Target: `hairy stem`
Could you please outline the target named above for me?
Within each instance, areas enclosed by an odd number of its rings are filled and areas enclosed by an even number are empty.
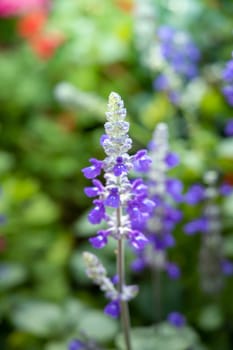
[[[128,350],[132,350],[131,344],[130,333],[130,320],[127,301],[122,300],[120,301],[121,307],[121,315],[122,327],[125,341],[126,349]],[[123,288],[125,284],[125,280],[124,253],[124,240],[125,239],[121,238],[118,240],[117,261],[117,268],[119,280],[118,287],[120,295],[121,294],[123,290]],[[121,208],[117,208],[117,223],[118,229],[121,225]]]

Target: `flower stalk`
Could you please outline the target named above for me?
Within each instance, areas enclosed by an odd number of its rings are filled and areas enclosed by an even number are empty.
[[[117,258],[117,269],[119,281],[118,286],[118,291],[121,296],[123,292],[123,288],[125,284],[125,264],[124,243],[124,239],[120,237],[118,241]],[[131,344],[130,329],[131,328],[130,323],[130,317],[128,307],[128,302],[125,300],[121,299],[120,303],[122,328],[127,349],[128,350],[132,350]],[[122,227],[121,226],[121,208],[117,208],[117,220],[118,228]]]

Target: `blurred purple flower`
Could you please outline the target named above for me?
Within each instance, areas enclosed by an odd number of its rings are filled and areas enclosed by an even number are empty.
[[[169,263],[166,264],[166,269],[168,274],[171,279],[177,279],[179,278],[181,274],[179,266],[177,264],[169,262]]]
[[[225,183],[224,183],[220,186],[219,190],[221,195],[222,194],[223,196],[227,196],[232,194],[233,192],[233,186],[229,184]]]
[[[184,232],[189,235],[191,235],[195,234],[199,232],[207,232],[208,228],[208,222],[205,217],[204,219],[203,217],[194,220],[188,223],[184,226]]]
[[[76,339],[72,340],[69,344],[68,349],[71,350],[84,350],[85,348],[85,343],[79,340]]]
[[[195,205],[201,201],[204,200],[205,196],[205,190],[203,186],[198,184],[193,184],[188,190],[184,197],[186,202],[191,205]]]
[[[224,130],[226,136],[233,136],[233,119],[230,119],[227,123]],[[232,98],[233,100],[233,97]]]
[[[224,274],[224,275],[228,276],[232,276],[233,274],[233,262],[230,261],[226,259],[225,258],[222,262],[221,267],[222,265],[222,270]]]
[[[167,320],[170,324],[178,328],[184,327],[186,323],[186,319],[185,316],[178,312],[173,312],[168,315]]]

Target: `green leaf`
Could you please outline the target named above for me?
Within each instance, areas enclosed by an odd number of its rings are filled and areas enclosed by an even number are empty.
[[[1,174],[10,170],[14,164],[14,158],[10,153],[4,152],[0,152],[0,174]]]
[[[232,159],[233,157],[233,139],[231,138],[225,140],[221,142],[220,142],[217,148],[218,155],[221,157],[226,158]]]
[[[224,215],[230,218],[231,220],[232,218],[233,202],[233,196],[231,193],[231,195],[225,198],[223,204],[223,209]]]
[[[68,348],[68,344],[66,342],[62,342],[61,341],[57,342],[52,342],[48,343],[45,347],[45,350],[67,350]]]
[[[27,224],[32,224],[46,225],[56,220],[59,214],[58,207],[46,196],[42,194],[41,194],[37,196],[36,196],[24,210],[23,214],[23,218]]]
[[[80,332],[84,332],[87,336],[96,340],[96,341],[100,341],[104,342],[110,340],[115,336],[118,329],[118,325],[117,321],[112,319],[107,316],[102,312],[98,311],[89,311],[84,315],[79,324]]]
[[[202,311],[199,316],[198,323],[200,327],[204,330],[209,331],[214,331],[218,329],[222,326],[224,319],[223,320],[223,315],[218,305],[212,304],[214,305],[209,305],[205,307]]]
[[[27,272],[25,268],[22,266],[18,264],[14,263],[1,263],[0,266],[0,291],[4,291],[8,289],[16,286],[22,283],[26,280],[27,276]]]
[[[72,299],[68,300],[67,300],[63,308],[64,322],[65,326],[67,330],[72,331],[74,330],[76,332],[79,328],[79,324],[81,320],[86,312],[86,305],[77,300]]]
[[[224,254],[225,255],[228,257],[233,257],[233,234],[229,235],[229,236],[224,238],[223,246]]]
[[[172,326],[167,323],[162,323],[157,326],[153,327],[146,327],[136,328],[132,329],[131,335],[132,343],[133,350],[182,350],[186,350],[190,347],[198,343],[198,338],[195,332],[189,327],[185,327],[178,329]],[[116,340],[117,347],[121,350],[125,350],[124,340],[123,339],[123,334],[119,334]]]
[[[21,303],[15,307],[11,314],[11,319],[15,327],[21,330],[32,334],[41,337],[46,337],[55,335],[60,333],[62,329],[63,321],[63,315],[62,311],[58,305],[43,301],[35,300],[27,301]]]

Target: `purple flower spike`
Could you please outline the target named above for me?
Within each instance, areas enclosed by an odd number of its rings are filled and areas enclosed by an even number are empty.
[[[99,234],[95,237],[89,239],[89,241],[92,245],[94,248],[99,249],[103,248],[107,243],[108,241],[107,236],[102,233]]]
[[[188,204],[193,205],[197,204],[198,203],[204,199],[205,199],[205,191],[204,187],[198,184],[194,184],[196,185],[191,186],[185,196],[185,199]]]
[[[152,162],[150,157],[147,154],[147,150],[139,150],[134,157],[133,162],[135,171],[142,172],[147,172],[150,168],[151,162]]]
[[[117,188],[112,188],[114,189],[111,189],[109,194],[105,201],[105,205],[110,206],[108,207],[118,208],[120,205],[120,198],[119,193]]]
[[[170,152],[166,155],[165,160],[165,162],[169,168],[170,168],[174,167],[178,165],[180,161],[179,157],[176,153]]]
[[[100,175],[102,167],[102,161],[100,161],[94,158],[90,159],[90,161],[92,165],[81,170],[86,178],[91,179],[95,178],[96,176]]]
[[[115,300],[107,304],[104,310],[105,314],[113,318],[117,318],[120,314],[120,306],[119,301]]]
[[[167,320],[170,324],[178,328],[180,328],[184,326],[185,326],[186,322],[185,316],[178,312],[173,312],[168,315]]]
[[[230,119],[227,123],[224,130],[226,136],[233,136],[233,119]]]
[[[132,246],[137,250],[141,250],[145,248],[146,244],[150,243],[149,242],[149,241],[141,232],[134,230],[136,231],[132,231],[129,235],[129,241]]]
[[[168,275],[171,279],[176,279],[180,278],[181,273],[180,270],[179,266],[177,264],[173,263],[167,263],[166,268]]]
[[[71,350],[83,350],[85,349],[85,345],[82,341],[76,339],[72,340],[69,344],[68,349]]]
[[[94,200],[95,207],[91,210],[88,216],[90,223],[95,224],[99,224],[105,217],[105,208],[103,202],[99,200]]]
[[[122,173],[127,172],[127,168],[124,163],[122,157],[117,157],[115,166],[113,167],[113,171],[115,176],[120,176]]]
[[[224,274],[224,275],[228,276],[232,276],[233,274],[233,262],[230,261],[226,259],[225,258],[222,262],[221,267],[222,265],[222,270]]]

